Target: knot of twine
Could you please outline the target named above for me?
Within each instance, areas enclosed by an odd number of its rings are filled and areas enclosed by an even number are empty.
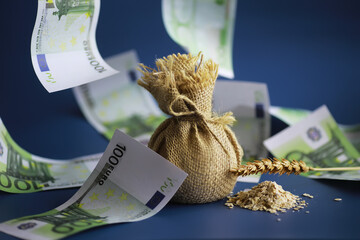
[[[218,137],[211,129],[208,124],[209,123],[213,123],[223,125],[221,126],[231,125],[236,121],[234,117],[232,112],[228,112],[221,116],[210,116],[210,117],[206,115],[197,109],[196,105],[192,100],[187,97],[183,95],[178,95],[169,105],[169,114],[175,117],[192,117],[193,115],[194,120],[201,120],[203,124],[203,125],[211,134],[220,145],[228,156],[231,157],[231,156],[228,150],[224,145],[223,143]],[[173,110],[173,106],[178,100],[183,100],[185,104],[189,109],[189,111],[187,111],[177,112]]]
[[[198,109],[193,101],[187,97],[183,95],[178,95],[169,105],[169,114],[175,117],[189,117],[193,116],[196,120],[200,119],[205,122],[207,122],[224,125],[230,125],[230,126],[236,121],[234,117],[232,112],[228,112],[221,116],[208,116],[200,111]],[[179,100],[183,100],[185,104],[188,108],[190,110],[186,111],[180,111],[178,112],[173,109],[174,104]]]

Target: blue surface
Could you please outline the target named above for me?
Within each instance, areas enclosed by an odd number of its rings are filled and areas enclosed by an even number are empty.
[[[256,212],[239,208],[229,209],[225,206],[223,201],[199,205],[181,205],[170,203],[159,213],[151,218],[140,222],[119,224],[92,229],[72,236],[68,239],[170,239],[279,239],[360,239],[360,230],[358,225],[360,221],[360,213],[358,204],[360,197],[359,182],[350,182],[308,179],[300,176],[280,176],[264,175],[262,180],[272,180],[283,186],[284,189],[298,195],[305,193],[314,194],[314,199],[304,198],[309,205],[304,209],[298,212],[289,211],[278,216],[265,212]],[[1,212],[0,221],[16,218],[22,216],[44,212],[57,206],[69,199],[76,189],[67,189],[21,195],[0,193],[0,206]],[[235,192],[251,187],[255,184],[243,183],[238,183],[234,191]],[[0,233],[0,239],[15,239],[7,235]],[[340,197],[344,200],[340,202],[333,201],[335,197]],[[280,218],[280,223],[276,220]],[[308,215],[305,211],[309,211]]]
[[[338,122],[350,124],[360,123],[360,103],[359,98],[360,80],[360,13],[360,1],[238,1],[234,48],[235,79],[268,83],[272,105],[314,109],[326,103]],[[68,239],[112,239],[116,238],[165,239],[230,239],[249,238],[342,239],[347,238],[360,239],[360,183],[354,182],[306,179],[300,176],[273,176],[265,175],[263,180],[269,179],[274,180],[288,190],[296,194],[309,193],[314,195],[315,199],[308,199],[310,213],[301,212],[290,212],[277,216],[262,212],[253,212],[242,209],[228,209],[223,206],[224,201],[201,205],[169,205],[153,218],[137,223],[120,224],[98,228],[75,235]],[[65,159],[104,151],[108,141],[97,133],[81,114],[71,90],[50,94],[42,87],[33,70],[30,57],[30,39],[36,16],[36,0],[2,1],[1,28],[0,115],[11,135],[18,144],[31,153],[48,158]],[[100,52],[105,57],[120,53],[132,48],[137,50],[141,60],[148,65],[153,65],[155,58],[184,51],[169,38],[162,23],[160,7],[160,1],[123,1],[107,0],[102,2],[97,34],[97,41]],[[54,208],[67,200],[78,189],[68,189],[20,195],[0,192],[0,222],[26,215],[40,213]],[[274,119],[273,133],[285,126]],[[235,191],[253,186],[245,183],[237,185]],[[13,238],[0,232],[0,240]],[[334,197],[343,197],[343,202],[333,202]],[[279,216],[283,221],[277,222]]]

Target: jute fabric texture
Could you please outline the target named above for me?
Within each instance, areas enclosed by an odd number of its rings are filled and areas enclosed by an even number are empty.
[[[243,151],[229,126],[235,121],[231,112],[218,116],[212,112],[212,97],[216,79],[218,74],[218,65],[211,60],[203,61],[202,55],[194,56],[190,54],[173,54],[156,61],[156,70],[141,64],[139,69],[143,74],[142,78],[138,80],[138,84],[146,89],[154,96],[163,112],[171,116],[163,122],[155,131],[150,140],[148,146],[165,158],[186,172],[188,176],[173,198],[172,201],[183,203],[203,203],[215,201],[225,197],[232,191],[238,175],[230,171],[235,171],[240,168]]]

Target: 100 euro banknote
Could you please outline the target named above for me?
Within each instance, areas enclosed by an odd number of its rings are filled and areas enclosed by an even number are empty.
[[[119,129],[131,136],[144,143],[147,143],[151,135],[158,126],[166,117],[159,108],[150,93],[138,85],[136,80],[140,78],[140,72],[136,70],[139,62],[136,52],[133,50],[123,53],[107,58],[107,62],[112,66],[121,71],[117,74],[112,76],[98,81],[82,85],[73,89],[77,101],[82,111],[86,118],[93,126],[96,130],[104,135],[110,140],[115,129]]]
[[[33,155],[26,151],[16,144],[7,131],[3,123],[0,118],[0,190],[12,193],[24,193],[35,192],[45,190],[64,188],[81,186],[85,181],[95,167],[101,156],[101,154],[97,154],[81,157],[71,160],[53,160]]]
[[[331,115],[326,106],[323,106],[318,109],[302,120],[287,128],[279,133],[264,141],[264,144],[273,155],[278,158],[284,158],[290,160],[302,160],[311,167],[347,167],[360,166],[360,154],[344,135]],[[325,178],[351,180],[360,180],[360,171],[328,172],[317,172],[311,171],[302,175],[314,178]]]
[[[264,140],[270,137],[270,115],[268,110],[269,108],[270,102],[267,85],[263,83],[240,81],[220,81],[222,80],[216,82],[214,94],[214,112],[223,113],[229,111],[233,112],[236,121],[232,127],[238,141],[244,152],[243,163],[267,157],[267,151],[263,144]],[[259,182],[260,175],[251,175],[253,176],[239,177],[238,181],[255,182]]]
[[[100,9],[100,0],[38,0],[38,7],[37,16],[31,40],[31,54],[33,66],[36,74],[42,84],[48,92],[53,92],[69,88],[106,77],[115,74],[117,71],[110,67],[102,58],[97,48],[95,37],[95,33]]]
[[[201,51],[206,58],[210,58],[219,64],[219,74],[229,78],[234,78],[233,64],[232,60],[234,27],[236,12],[236,0],[213,1],[203,0],[189,0],[185,1],[181,0],[162,0],[162,11],[163,21],[167,32],[172,39],[190,53],[196,55]]]
[[[267,156],[267,151],[262,142],[270,136],[270,115],[268,109],[269,109],[270,101],[268,93],[267,85],[263,83],[240,81],[227,81],[221,80],[216,82],[213,101],[213,107],[216,112],[221,113],[229,111],[233,112],[236,119],[236,121],[232,127],[235,134],[244,151],[244,160],[248,161],[262,158]]]
[[[11,220],[0,224],[0,231],[20,238],[37,240],[60,239],[88,229],[109,224],[125,222],[131,222],[143,220],[152,216],[161,210],[172,197],[185,179],[187,174],[159,155],[130,137],[117,130],[114,135],[96,167],[84,184],[67,202],[53,210],[44,213]]]
[[[289,125],[292,125],[300,121],[306,117],[307,116],[311,114],[311,111],[303,109],[291,108],[279,107],[275,106],[271,106],[269,112],[270,110],[270,114],[278,118]],[[344,125],[346,124],[338,124],[339,127],[345,136],[357,150],[358,151],[360,152],[360,124]]]

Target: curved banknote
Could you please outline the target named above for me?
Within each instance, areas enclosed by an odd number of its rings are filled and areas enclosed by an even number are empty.
[[[232,127],[232,129],[244,151],[243,164],[250,161],[267,157],[267,151],[263,144],[264,140],[270,137],[270,115],[268,109],[269,109],[270,101],[268,93],[267,85],[263,83],[248,82],[242,81],[221,81],[216,81],[213,103],[215,111],[221,113],[229,111],[233,112],[236,121]],[[252,175],[245,177],[239,177],[238,181],[247,182],[258,182],[261,175]]]
[[[117,130],[98,164],[84,184],[75,195],[62,205],[53,210],[41,214],[24,217],[8,221],[0,224],[0,231],[21,238],[39,240],[63,238],[88,229],[109,224],[125,222],[131,222],[143,220],[152,216],[161,210],[172,197],[185,179],[187,174],[168,161],[145,146]]]
[[[311,114],[311,111],[303,109],[289,108],[279,107],[275,106],[271,106],[269,112],[270,110],[270,114],[278,118],[289,125],[292,125],[300,121],[306,117]],[[345,136],[356,149],[360,152],[360,124],[346,125],[342,124],[338,124],[339,127]]]
[[[80,85],[89,82],[113,75],[118,72],[108,65],[102,58],[97,48],[95,37],[95,33],[100,9],[100,0],[38,0],[38,7],[37,16],[31,40],[31,53],[33,66],[37,76],[42,84],[48,92],[53,92]]]
[[[360,154],[344,135],[331,115],[326,106],[322,106],[305,118],[268,139],[264,141],[265,146],[277,158],[283,158],[291,160],[303,160],[308,165],[314,167],[347,167],[360,166]],[[324,178],[350,180],[360,180],[360,171],[334,172],[317,172],[311,171],[302,175],[314,178]]]
[[[45,190],[64,188],[80,186],[83,184],[95,167],[101,156],[101,154],[97,154],[81,157],[71,160],[52,160],[33,155],[23,149],[16,144],[7,131],[3,123],[0,118],[0,190],[12,193],[24,193],[35,192]]]
[[[219,64],[219,74],[229,78],[234,78],[233,64],[232,59],[234,29],[237,0],[222,0],[218,1],[200,0],[189,0],[185,1],[181,0],[162,0],[162,13],[164,25],[170,37],[177,43],[191,53],[197,55],[201,50],[206,58],[210,58]]]
[[[107,58],[107,62],[112,66],[120,70],[120,73],[102,80],[82,85],[73,89],[77,101],[83,113],[89,122],[94,126],[96,130],[103,134],[110,140],[115,129],[119,129],[131,136],[144,143],[147,143],[152,133],[157,127],[166,117],[159,108],[149,92],[137,85],[136,80],[140,78],[140,73],[136,69],[139,62],[137,55],[135,51],[130,51]]]

